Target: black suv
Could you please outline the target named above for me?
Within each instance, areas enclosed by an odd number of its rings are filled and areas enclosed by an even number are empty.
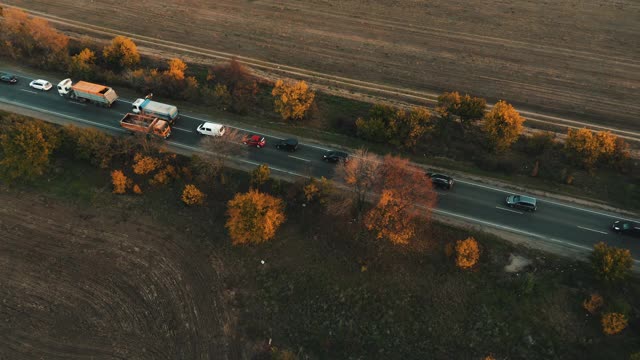
[[[640,224],[622,220],[619,220],[614,222],[612,226],[612,230],[617,233],[636,236],[640,237]]]
[[[348,154],[344,152],[338,151],[327,151],[323,156],[323,160],[329,162],[336,163],[341,161],[346,163],[347,161],[348,163]]]
[[[285,139],[278,141],[275,145],[276,149],[283,150],[293,152],[297,150],[298,148],[298,143],[297,139],[293,138],[289,138],[291,139]]]
[[[433,185],[437,187],[449,190],[453,188],[454,184],[454,179],[451,177],[447,175],[436,173],[429,172],[425,174],[431,179]]]
[[[0,73],[0,80],[1,82],[5,82],[10,84],[14,84],[18,82],[18,80],[16,76],[11,74],[5,73]]]

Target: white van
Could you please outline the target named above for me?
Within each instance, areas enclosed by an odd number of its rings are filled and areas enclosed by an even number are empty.
[[[202,135],[217,136],[223,136],[227,128],[223,125],[211,122],[206,122],[198,126],[197,131],[199,133]]]

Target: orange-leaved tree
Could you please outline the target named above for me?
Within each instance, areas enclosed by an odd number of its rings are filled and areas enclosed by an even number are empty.
[[[127,188],[131,186],[131,180],[127,178],[127,176],[120,170],[115,170],[111,172],[112,183],[113,185],[113,194],[122,194],[126,193]]]
[[[135,174],[141,175],[145,175],[156,170],[162,163],[162,161],[156,158],[150,156],[146,156],[138,153],[134,157],[134,163],[132,167]]]
[[[595,271],[597,277],[602,280],[610,282],[624,279],[630,272],[632,265],[632,259],[630,250],[609,246],[605,242],[600,242],[594,245],[594,250],[590,256],[591,264]]]
[[[273,238],[277,230],[285,220],[284,207],[282,200],[253,189],[245,193],[237,193],[234,198],[228,202],[228,218],[226,225],[233,243],[233,244],[260,243],[267,241]]]
[[[286,81],[281,79],[276,81],[275,85],[272,91],[272,95],[274,98],[274,106],[276,111],[281,115],[284,120],[301,120],[305,118],[315,98],[315,94],[304,81],[295,82],[295,81],[288,80]]]
[[[187,184],[184,189],[181,198],[183,202],[187,205],[203,205],[205,198],[205,194],[199,190],[196,186],[191,184]]]
[[[627,327],[628,321],[625,315],[620,313],[607,313],[602,315],[601,323],[603,331],[606,335],[613,335],[619,333]]]
[[[589,298],[585,299],[583,303],[583,305],[584,309],[588,311],[589,313],[593,315],[597,314],[601,307],[603,306],[604,302],[602,296],[596,293],[592,293],[594,294],[590,294]]]
[[[111,43],[103,48],[103,55],[106,61],[112,65],[116,70],[131,69],[140,62],[140,56],[135,43],[129,38],[122,36],[117,36],[112,39]]]
[[[565,149],[569,157],[589,170],[593,169],[598,161],[602,159],[608,159],[611,161],[620,151],[620,146],[624,147],[624,143],[619,143],[617,137],[608,131],[602,131],[595,133],[585,127],[581,129],[568,129],[567,136],[565,143]]]
[[[421,224],[429,221],[431,217],[431,210],[435,205],[438,196],[432,189],[431,183],[426,177],[422,170],[409,162],[409,160],[387,154],[378,170],[375,186],[375,192],[381,194],[376,204],[369,212],[365,218],[365,225],[370,231],[374,231],[377,238],[385,238],[396,244],[407,244],[415,236],[415,224],[414,219],[419,216]]]
[[[484,117],[484,124],[483,129],[486,135],[490,145],[495,152],[505,152],[516,141],[522,132],[525,119],[517,112],[513,106],[504,101],[498,101],[493,107]]]
[[[476,265],[479,260],[480,256],[480,250],[479,245],[474,237],[469,237],[464,240],[458,240],[455,247],[456,257],[456,265],[463,269],[467,269],[471,268]]]

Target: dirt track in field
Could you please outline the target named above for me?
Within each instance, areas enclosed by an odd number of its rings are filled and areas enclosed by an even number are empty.
[[[351,78],[424,91],[460,90],[492,99],[505,99],[523,108],[635,130],[640,129],[637,115],[640,111],[640,3],[633,0],[580,1],[500,0],[481,1],[467,0],[430,1],[388,0],[295,1],[189,0],[145,0],[124,2],[117,0],[4,0],[5,3],[106,27],[327,73]]]
[[[33,195],[10,193],[0,188],[0,355],[0,359],[227,359],[227,348],[223,329],[226,323],[219,278],[209,259],[188,238],[175,238],[162,229],[154,228],[150,219],[126,219],[116,212],[77,208],[60,204]]]

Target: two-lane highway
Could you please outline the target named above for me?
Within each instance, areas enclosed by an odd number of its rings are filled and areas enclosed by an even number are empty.
[[[534,214],[506,207],[505,199],[509,191],[456,178],[456,184],[451,191],[440,191],[436,213],[473,223],[509,231],[530,237],[534,241],[546,241],[588,251],[599,241],[631,250],[635,259],[640,258],[640,240],[618,235],[611,231],[612,221],[626,217],[602,211],[580,207],[548,199],[538,199],[538,209]],[[102,108],[94,105],[74,102],[59,96],[55,86],[61,79],[47,79],[55,85],[49,92],[42,92],[27,87],[31,78],[21,77],[16,85],[0,84],[0,108],[3,103],[20,107],[66,119],[72,122],[99,127],[113,132],[126,133],[119,125],[119,121],[131,108],[131,102],[122,99],[117,101],[112,108]],[[278,138],[254,129],[238,128],[243,132],[264,135],[268,145],[263,149],[249,148],[238,160],[255,165],[267,163],[273,171],[279,171],[295,176],[308,176],[333,178],[336,165],[323,162],[322,155],[329,149],[320,146],[302,143],[299,150],[293,153],[277,150],[274,145]],[[166,141],[171,145],[198,149],[201,136],[195,130],[203,121],[224,122],[215,119],[190,116],[188,111],[181,109],[182,118],[173,127],[172,136]]]

